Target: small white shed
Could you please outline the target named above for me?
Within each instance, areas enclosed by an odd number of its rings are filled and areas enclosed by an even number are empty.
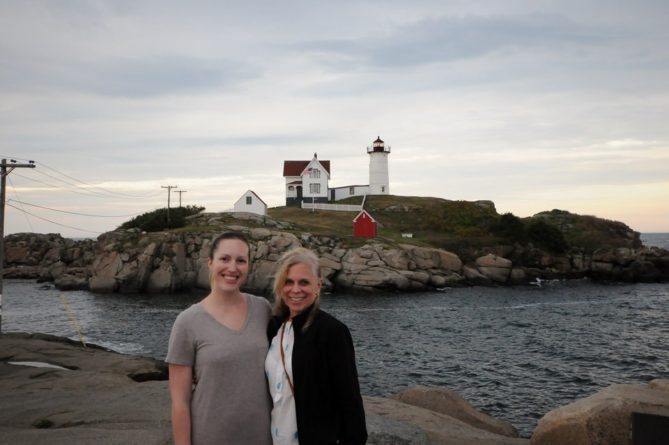
[[[251,190],[247,190],[234,204],[234,213],[241,212],[252,213],[264,216],[267,212],[267,205],[256,193]]]

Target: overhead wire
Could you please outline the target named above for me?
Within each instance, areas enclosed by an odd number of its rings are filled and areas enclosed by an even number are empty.
[[[38,165],[62,177],[43,171],[43,169],[34,169],[37,173],[50,179],[56,182],[58,185],[14,172],[15,176],[52,188],[91,197],[114,198],[122,197],[140,199],[153,197],[162,194],[162,191],[147,195],[142,196],[116,192],[97,186],[88,183],[40,162]],[[21,207],[7,203],[8,206],[17,210],[23,214],[32,230],[34,231],[28,215],[58,226],[69,228],[75,230],[90,233],[99,234],[103,232],[89,230],[64,224],[42,217],[30,212],[24,208],[25,205],[50,211],[87,217],[108,218],[134,217],[140,213],[121,215],[99,215],[68,211],[26,202],[20,199],[11,199],[8,202],[13,202]],[[28,160],[0,154],[0,157],[15,159],[26,161]],[[18,193],[15,189],[16,196],[18,197]]]
[[[89,230],[63,224],[52,221],[46,218],[44,218],[17,207],[8,203],[6,205],[15,209],[19,211],[24,212],[34,217],[42,220],[59,226],[68,228],[79,231],[90,233],[99,234],[104,233],[102,232]]]
[[[42,181],[37,179],[22,175],[15,172],[11,174],[19,177],[53,188],[63,190],[68,192],[82,195],[87,196],[99,196],[97,195],[92,195],[88,192],[84,192],[79,189],[75,189],[63,188],[62,186],[56,185]]]
[[[51,175],[40,170],[36,169],[38,173],[76,188],[80,190],[82,189],[93,195],[97,195],[105,197],[109,197],[110,194],[115,197],[136,198],[140,199],[158,196],[163,193],[161,191],[139,195],[113,191],[99,186],[94,185],[74,177],[42,162],[36,162],[35,164],[45,168],[62,176],[78,183],[76,184],[61,178]],[[0,155],[0,156],[27,161],[27,159],[23,159],[6,155]],[[82,188],[79,184],[87,186],[89,188]],[[100,190],[105,193],[96,192],[94,189]],[[50,185],[54,187],[60,187],[58,186]]]
[[[18,192],[14,186],[10,176],[8,174],[7,178],[9,182],[13,194],[15,194],[18,198]],[[29,227],[30,227],[31,232],[34,232],[34,229],[30,220],[25,212],[23,214]],[[16,202],[20,202],[22,201],[18,201]]]
[[[69,179],[73,180],[79,183],[93,188],[98,189],[110,194],[122,197],[139,198],[145,198],[149,197],[158,196],[160,192],[153,193],[145,195],[136,195],[120,192],[113,191],[102,187],[93,185],[84,181],[73,177],[54,168],[47,165],[42,162],[38,162],[38,165],[42,166]]]
[[[111,218],[130,217],[137,216],[137,213],[133,214],[117,215],[102,215],[88,214],[68,211],[56,209],[52,208],[29,203],[22,201],[10,199],[8,202],[16,202],[21,204],[57,212],[70,214],[74,215],[90,217]]]

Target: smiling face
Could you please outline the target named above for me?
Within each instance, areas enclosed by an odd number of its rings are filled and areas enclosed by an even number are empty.
[[[211,275],[211,279],[212,291],[216,290],[223,292],[234,292],[238,291],[244,283],[248,275],[249,269],[249,250],[247,244],[241,240],[237,239],[224,239],[219,241],[208,263]]]
[[[298,263],[293,265],[289,268],[283,285],[281,290],[282,300],[289,310],[291,319],[302,312],[313,304],[320,292],[321,286],[321,281],[314,273],[312,269],[309,265],[302,263]]]

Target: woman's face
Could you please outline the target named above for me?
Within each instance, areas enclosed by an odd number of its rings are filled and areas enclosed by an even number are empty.
[[[248,246],[243,241],[236,239],[224,239],[219,242],[214,252],[213,257],[208,263],[212,279],[212,290],[216,289],[225,292],[238,291],[245,281],[248,275],[249,269],[249,255]]]
[[[309,265],[301,263],[290,266],[282,290],[282,300],[290,310],[290,318],[294,317],[302,312],[314,303],[320,291],[321,285],[321,281],[313,272]]]

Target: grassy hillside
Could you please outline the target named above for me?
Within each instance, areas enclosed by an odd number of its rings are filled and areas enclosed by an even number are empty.
[[[581,248],[588,251],[604,247],[639,247],[638,235],[623,223],[605,220],[591,216],[582,216],[559,210],[544,212],[528,218],[519,218],[511,214],[499,215],[491,201],[452,201],[439,198],[384,195],[367,197],[364,208],[378,221],[378,240],[390,243],[405,243],[434,246],[457,252],[474,251],[485,246],[512,245],[531,245],[559,253],[573,247]],[[268,213],[272,218],[293,223],[299,229],[321,235],[336,236],[353,245],[360,245],[364,240],[354,238],[352,221],[358,212],[313,211],[294,207],[277,207],[269,209]],[[352,198],[337,202],[343,204],[359,204],[362,198]],[[413,239],[402,238],[402,233],[413,233]]]
[[[365,203],[365,208],[378,222],[378,239],[391,244],[404,243],[455,249],[493,244],[498,240],[487,229],[499,216],[490,202],[478,202],[452,201],[439,198],[423,197],[386,196],[369,196]],[[354,238],[352,221],[358,212],[313,211],[294,207],[277,207],[269,209],[268,213],[272,218],[290,222],[303,230],[322,235],[337,236],[354,245],[362,244],[364,240]],[[346,204],[360,204],[361,198],[350,198],[337,203]],[[403,238],[401,233],[413,233],[413,239]]]
[[[528,218],[520,218],[510,213],[499,215],[491,201],[453,201],[439,198],[384,195],[367,197],[364,207],[378,223],[378,241],[392,245],[402,243],[437,247],[456,252],[465,259],[493,251],[518,251],[517,247],[537,247],[547,252],[562,253],[573,248],[588,252],[603,248],[631,247],[635,248],[640,246],[639,234],[620,222],[606,220],[591,216],[576,215],[562,210],[554,210],[543,212]],[[284,229],[340,238],[346,244],[353,247],[361,245],[368,240],[353,237],[353,219],[359,212],[314,211],[297,207],[277,207],[268,209],[269,218],[289,224]],[[202,213],[200,207],[187,208],[191,216],[177,215],[173,211],[172,230],[195,232],[211,231],[234,224],[256,227],[266,226],[263,218],[239,219],[229,213]],[[124,223],[121,228],[135,227],[144,231],[160,231],[164,229],[165,216],[162,208]],[[362,198],[357,197],[337,202],[339,204],[361,204]],[[411,233],[413,238],[403,238],[403,233]]]

